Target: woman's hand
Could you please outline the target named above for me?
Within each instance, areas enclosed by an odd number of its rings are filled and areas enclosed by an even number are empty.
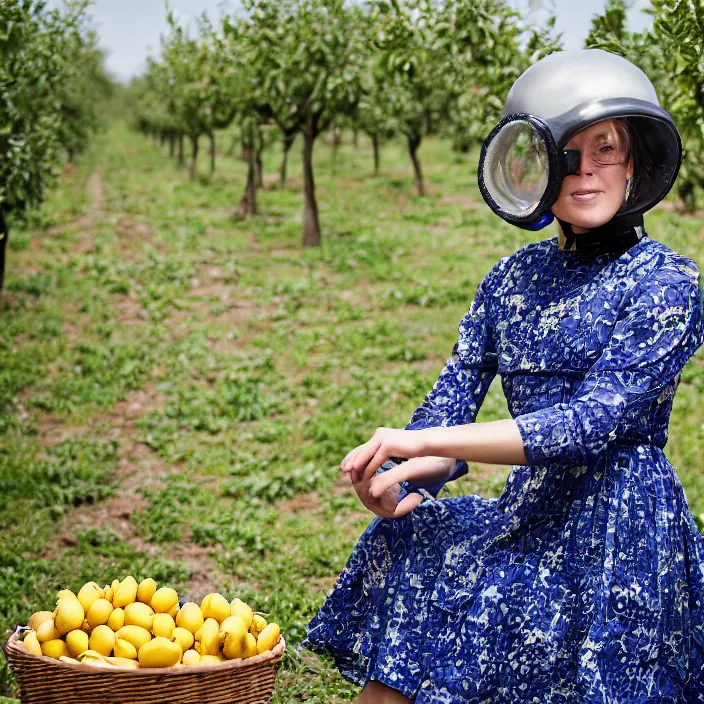
[[[377,430],[369,441],[351,451],[343,460],[340,466],[341,471],[351,473],[353,483],[358,481],[363,475],[369,481],[383,463],[393,457],[410,458],[422,457],[425,453],[424,430],[411,431],[388,428],[377,428]]]
[[[398,498],[402,489],[398,482],[389,487],[377,497],[371,495],[370,490],[371,481],[363,476],[352,484],[360,500],[368,510],[382,518],[398,518],[408,513],[421,503],[424,497],[417,493],[410,493],[399,502]]]
[[[400,482],[409,481],[423,485],[430,485],[446,480],[454,471],[456,463],[454,459],[428,456],[412,459],[382,473],[375,475],[370,479],[363,473],[358,480],[352,482],[359,498],[370,511],[383,518],[397,518],[407,514],[419,505],[424,497],[413,491],[399,502],[398,497],[401,491]]]

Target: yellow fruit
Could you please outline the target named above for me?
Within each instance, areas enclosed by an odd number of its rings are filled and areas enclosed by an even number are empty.
[[[115,608],[111,613],[108,619],[107,624],[112,630],[116,632],[125,625],[125,614],[124,609],[120,608]]]
[[[255,614],[253,617],[251,627],[256,631],[257,635],[268,625],[266,619],[259,615]]]
[[[177,626],[184,628],[194,634],[201,628],[204,622],[204,618],[201,610],[199,606],[193,602],[187,602],[180,608],[175,621]]]
[[[84,613],[87,613],[92,605],[97,599],[102,598],[104,594],[102,589],[96,582],[88,582],[82,586],[78,593],[77,598],[84,610]]]
[[[29,619],[26,625],[36,631],[41,624],[42,623],[53,619],[53,613],[50,611],[40,611],[34,613]]]
[[[100,653],[94,650],[89,649],[77,655],[77,659],[82,662],[89,659],[98,660],[104,662],[104,656]]]
[[[115,657],[131,659],[137,659],[137,648],[130,642],[124,639],[116,637],[115,641],[114,650]]]
[[[117,608],[126,607],[127,605],[135,602],[137,593],[138,586],[136,581],[133,576],[129,576],[120,582],[113,596],[113,606]]]
[[[212,593],[203,598],[201,605],[201,609],[204,619],[213,618],[220,623],[226,618],[231,615],[231,609],[229,603],[225,597],[218,593]]]
[[[216,665],[222,663],[222,659],[215,655],[204,654],[206,655],[201,654],[200,657],[199,665]]]
[[[90,649],[94,650],[105,656],[110,655],[114,647],[115,641],[115,633],[106,625],[98,625],[92,632],[89,638]]]
[[[89,634],[91,633],[93,629],[92,628],[88,622],[85,618],[84,621],[80,629]]]
[[[112,604],[112,602],[114,595],[114,591],[112,585],[105,585],[103,589],[103,598],[107,600]]]
[[[247,629],[245,623],[240,616],[230,616],[223,621],[220,627],[219,634],[219,640],[221,644],[224,642],[225,638],[228,633],[234,635],[237,640],[241,642],[243,647]]]
[[[230,632],[226,632],[223,645],[223,653],[227,659],[233,659],[245,657],[245,641],[244,637],[240,637],[236,634]]]
[[[120,638],[125,640],[132,644],[138,651],[145,644],[151,640],[151,636],[150,632],[140,626],[132,625],[126,625],[119,629],[115,634],[116,638]]]
[[[26,649],[30,654],[37,655],[42,655],[41,645],[37,639],[36,631],[27,632],[24,638],[23,643]]]
[[[110,592],[111,596],[110,600],[114,602],[114,597],[116,593],[119,586],[120,582],[118,579],[114,579],[111,584],[109,590],[109,594]]]
[[[162,587],[155,592],[151,600],[151,606],[155,613],[168,613],[172,610],[174,606],[178,607],[178,595],[176,591],[169,587]]]
[[[183,654],[182,659],[182,663],[189,666],[199,664],[200,660],[200,656],[197,651],[191,649],[187,649]]]
[[[174,620],[168,613],[158,613],[153,618],[152,632],[155,637],[164,637],[168,639],[171,639],[175,626]]]
[[[41,644],[42,655],[44,655],[58,660],[62,656],[68,656],[69,652],[66,643],[60,639],[52,639]]]
[[[65,640],[71,657],[75,658],[83,652],[89,649],[89,637],[87,633],[80,629],[75,629],[66,634]]]
[[[55,625],[53,618],[41,623],[36,630],[37,639],[39,643],[43,643],[60,638],[61,635]]]
[[[88,650],[78,656],[78,661],[82,664],[100,667],[111,667],[105,660],[105,656],[93,650]]]
[[[249,629],[253,621],[253,612],[250,606],[238,598],[234,598],[230,604],[230,614],[233,616],[240,616],[244,622],[247,630]]]
[[[63,598],[58,601],[54,620],[55,626],[61,635],[82,627],[85,616],[82,605],[77,599],[71,598]]]
[[[245,638],[245,653],[243,657],[247,658],[255,656],[258,654],[257,649],[257,639],[253,634],[248,632]]]
[[[206,618],[203,626],[200,630],[200,655],[216,655],[219,651],[219,624],[217,620],[213,618]]]
[[[157,668],[162,667],[170,667],[179,663],[182,656],[182,652],[179,644],[162,637],[157,637],[147,643],[138,650],[138,658],[140,666],[145,667]]]
[[[149,605],[157,589],[157,583],[151,578],[147,578],[140,582],[137,591],[137,597],[138,601]]]
[[[177,615],[179,610],[179,606],[177,602],[167,613],[174,619],[175,619]]]
[[[95,601],[86,615],[86,619],[91,627],[94,628],[99,625],[102,625],[107,623],[114,608],[111,602],[103,597]]]
[[[280,636],[280,627],[275,623],[269,623],[260,634],[257,640],[257,651],[259,654],[272,649],[279,642]]]
[[[130,669],[134,669],[139,668],[139,664],[133,659],[117,656],[105,656],[105,661],[111,665],[118,667]]]
[[[191,632],[184,628],[176,627],[173,631],[171,639],[179,644],[184,652],[193,647],[194,641],[194,636]]]
[[[80,664],[78,660],[72,657],[61,655],[58,659],[63,662],[69,663],[70,664]]]
[[[124,609],[124,625],[133,625],[140,626],[148,631],[151,631],[154,618],[154,612],[150,606],[141,602],[134,602],[126,605]]]
[[[69,589],[63,589],[57,593],[57,601],[63,598],[70,598],[77,599],[76,595]]]

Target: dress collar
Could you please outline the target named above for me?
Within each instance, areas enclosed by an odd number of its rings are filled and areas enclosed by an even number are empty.
[[[603,225],[583,233],[574,233],[570,223],[557,219],[566,239],[564,251],[576,251],[588,254],[598,254],[610,252],[621,254],[640,241],[645,234],[643,214],[638,214],[627,216],[616,216]]]

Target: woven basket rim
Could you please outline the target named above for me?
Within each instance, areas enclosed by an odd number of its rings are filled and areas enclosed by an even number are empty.
[[[44,662],[49,666],[57,667],[76,672],[88,672],[107,676],[116,675],[124,676],[125,672],[138,677],[159,675],[164,676],[185,677],[210,672],[224,672],[230,670],[241,670],[253,668],[266,663],[275,662],[281,659],[286,649],[284,637],[280,635],[280,641],[273,649],[249,658],[240,658],[224,661],[217,665],[208,665],[174,666],[162,668],[125,668],[110,665],[104,666],[96,666],[79,663],[69,663],[43,655],[39,656],[29,652],[19,639],[19,632],[15,631],[7,640],[3,647],[7,657],[9,651],[15,651],[25,658],[33,658],[39,662]],[[10,658],[7,658],[11,665]]]

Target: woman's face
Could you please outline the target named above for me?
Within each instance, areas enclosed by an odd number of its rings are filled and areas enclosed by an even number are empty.
[[[598,227],[609,221],[616,213],[624,202],[627,179],[633,177],[633,159],[628,157],[629,151],[628,136],[625,126],[612,119],[593,124],[574,135],[564,148],[580,150],[581,159],[578,173],[566,176],[563,180],[559,196],[551,209],[556,217],[571,224],[575,232],[581,232]]]

